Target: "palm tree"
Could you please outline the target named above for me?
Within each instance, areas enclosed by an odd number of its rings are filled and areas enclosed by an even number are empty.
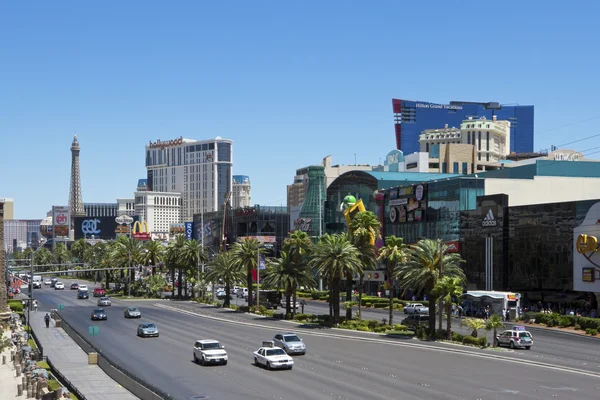
[[[186,272],[186,276],[194,276],[199,275],[199,267],[200,263],[205,263],[207,260],[205,249],[203,248],[201,244],[198,240],[193,239],[191,240],[186,240],[181,249],[180,254],[180,259],[183,266]],[[187,291],[187,284],[186,286],[186,293]]]
[[[253,290],[253,278],[252,271],[258,267],[258,256],[263,252],[257,239],[252,238],[248,238],[242,241],[234,243],[231,250],[235,261],[237,263],[246,271],[246,277],[248,288],[248,305],[252,305],[254,303]]]
[[[230,292],[232,284],[244,281],[245,271],[242,264],[236,261],[234,253],[230,252],[224,252],[219,254],[209,262],[211,269],[205,278],[209,281],[215,282],[222,279],[225,284],[225,289],[226,295],[224,301],[224,307],[228,307],[230,304]]]
[[[65,244],[61,242],[61,243],[56,244],[56,246],[53,252],[54,258],[56,264],[59,264],[59,268],[57,269],[61,269],[62,265],[71,259],[71,255],[67,248]]]
[[[54,255],[46,248],[44,247],[37,250],[34,254],[34,259],[33,261],[34,265],[43,266],[37,270],[43,271],[47,271],[51,268],[47,265],[54,263],[53,262]]]
[[[80,262],[82,262],[83,261],[84,255],[86,248],[91,247],[84,239],[78,239],[78,240],[74,242],[71,246],[71,252],[76,259]]]
[[[498,328],[502,328],[504,327],[504,323],[499,315],[493,314],[495,315],[491,315],[489,319],[487,320],[485,329],[489,331],[489,330],[493,330],[493,337],[492,344],[493,342],[493,347],[497,347],[498,343],[497,338],[497,332]]]
[[[290,299],[296,295],[297,287],[304,286],[308,288],[314,288],[315,284],[314,276],[306,263],[296,264],[288,252],[284,250],[281,253],[281,257],[270,259],[264,274],[263,283],[266,287],[274,288],[278,290],[283,289],[286,297],[286,315],[291,313],[292,317],[295,313],[295,304],[292,308]]]
[[[291,233],[284,241],[283,250],[286,250],[289,254],[297,268],[303,270],[307,268],[310,255],[312,253],[314,246],[313,242],[306,232],[297,230]],[[294,304],[292,308],[292,314],[294,316],[296,308],[296,297],[295,295],[296,289],[294,289],[294,294],[293,298]],[[310,282],[314,282],[314,278],[313,280]]]
[[[142,257],[142,243],[133,237],[123,236],[119,236],[115,241],[113,252],[113,258],[117,264],[123,268],[129,268],[129,278],[127,281],[124,293],[128,291],[129,287],[135,280],[135,266],[141,263]]]
[[[174,283],[175,275],[175,269],[179,270],[178,271],[178,278],[177,282],[178,296],[180,299],[182,295],[183,275],[183,266],[180,254],[186,240],[185,235],[181,234],[180,235],[176,235],[174,240],[170,242],[167,251],[167,256],[168,266],[171,271],[171,278]],[[175,286],[173,284],[172,295],[174,297]]]
[[[386,238],[385,245],[380,250],[378,260],[382,261],[386,267],[385,271],[388,279],[392,285],[390,285],[389,302],[389,325],[393,325],[393,301],[394,297],[393,292],[393,282],[399,277],[401,270],[400,265],[406,261],[408,250],[408,246],[403,241],[403,239],[392,235]]]
[[[486,327],[486,323],[483,319],[477,318],[466,318],[462,323],[462,325],[466,326],[467,328],[472,330],[471,336],[476,337],[478,337],[478,331],[485,328]]]
[[[158,241],[151,240],[144,242],[143,247],[143,263],[148,266],[152,266],[152,275],[156,275],[156,269],[158,264],[163,261],[163,259],[165,252],[165,248],[162,243]]]
[[[444,276],[434,289],[433,291],[435,296],[443,299],[447,320],[447,330],[446,328],[447,339],[451,339],[452,301],[453,298],[460,299],[464,292],[464,287],[465,283],[464,279],[457,277]]]
[[[351,244],[346,234],[337,234],[331,235],[327,234],[322,236],[315,248],[309,264],[310,268],[316,268],[321,275],[328,278],[330,286],[330,303],[333,308],[333,322],[338,324],[340,311],[339,296],[341,283],[341,279],[349,274],[351,275],[361,269],[360,253],[356,247]]]
[[[359,273],[359,297],[358,318],[361,319],[362,296],[364,291],[364,268],[374,269],[376,265],[376,255],[375,248],[373,244],[375,240],[381,237],[380,232],[380,223],[375,215],[369,211],[364,212],[359,212],[351,221],[349,228],[349,235],[351,243],[359,250],[362,270]],[[347,310],[347,319],[351,318],[351,306]],[[352,301],[348,294],[351,288],[347,288],[347,301]],[[393,290],[389,290],[392,296]]]
[[[444,244],[439,240],[423,239],[409,249],[407,259],[405,264],[400,265],[399,270],[400,288],[405,290],[410,288],[417,292],[423,292],[429,296],[429,331],[430,337],[433,337],[435,333],[435,299],[433,291],[442,275],[442,266],[443,268],[443,276],[456,277],[465,280],[465,275],[459,265],[464,261],[457,253],[448,253],[448,246]]]

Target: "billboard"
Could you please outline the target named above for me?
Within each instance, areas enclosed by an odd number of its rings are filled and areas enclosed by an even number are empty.
[[[600,292],[600,256],[598,253],[600,250],[599,242],[600,238],[600,201],[590,208],[581,224],[573,230],[573,290],[587,292]]]
[[[397,189],[397,195],[391,196],[388,202],[389,211],[388,213],[389,221],[393,224],[399,224],[409,222],[416,222],[426,220],[427,203],[426,199],[427,193],[427,189],[424,185],[418,184],[420,185],[401,187]],[[390,194],[388,191],[388,197]]]
[[[68,206],[52,206],[53,227],[54,237],[57,238],[68,238],[70,230],[70,222],[71,224],[69,208]]]
[[[184,223],[185,227],[185,232],[186,238],[187,240],[191,240],[193,236],[193,222],[186,222]]]
[[[107,240],[114,239],[116,236],[117,224],[114,217],[73,217],[74,227],[74,236],[75,240],[80,239],[103,239]]]
[[[132,237],[139,240],[149,240],[153,237],[151,237],[151,233],[149,229],[148,224],[146,221],[144,221],[140,223],[140,221],[136,221],[133,226],[132,233]]]

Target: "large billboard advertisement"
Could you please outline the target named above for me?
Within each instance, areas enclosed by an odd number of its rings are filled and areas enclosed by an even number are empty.
[[[388,214],[390,223],[397,224],[411,222],[426,221],[427,202],[426,197],[426,186],[420,185],[396,188],[392,191],[387,193],[389,199],[388,204],[389,210]]]
[[[600,292],[600,256],[598,253],[600,250],[599,242],[600,238],[600,202],[593,205],[588,211],[585,218],[580,225],[573,230],[573,255],[573,290],[585,292]]]
[[[80,239],[103,239],[108,240],[116,238],[116,232],[118,224],[115,220],[115,217],[74,217],[74,230],[75,240]]]
[[[68,206],[52,206],[53,225],[54,237],[57,238],[68,238],[70,230],[70,214]]]

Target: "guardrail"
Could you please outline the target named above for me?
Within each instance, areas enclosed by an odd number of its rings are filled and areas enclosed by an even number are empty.
[[[81,335],[60,316],[60,312],[55,312],[62,321],[62,327],[69,336],[87,353],[94,352],[98,354],[98,365],[105,373],[122,386],[138,397],[145,400],[174,400],[175,398],[167,393],[127,370],[118,363],[108,357],[90,341]]]

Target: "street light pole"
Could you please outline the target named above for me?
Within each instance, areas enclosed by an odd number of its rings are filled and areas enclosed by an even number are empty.
[[[129,248],[128,253],[128,267],[129,265],[128,272],[128,297],[131,297],[131,278],[130,280],[131,274],[131,251]]]

